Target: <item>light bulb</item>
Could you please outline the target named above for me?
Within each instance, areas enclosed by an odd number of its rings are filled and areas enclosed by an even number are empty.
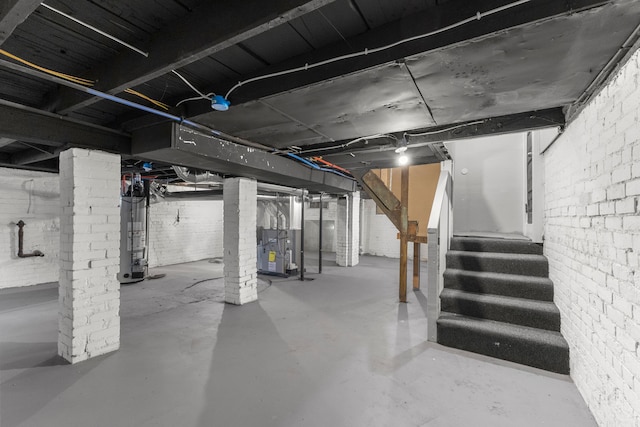
[[[402,146],[400,147],[399,147],[395,149],[395,153],[399,153],[398,154],[405,152],[407,150],[407,146]]]
[[[409,160],[408,156],[404,155],[401,155],[398,159],[398,163],[403,166],[407,164]]]

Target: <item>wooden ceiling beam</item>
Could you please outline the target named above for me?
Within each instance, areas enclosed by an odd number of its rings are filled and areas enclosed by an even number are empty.
[[[5,42],[17,27],[21,23],[41,4],[42,0],[0,0],[0,46]]]
[[[21,141],[55,147],[61,146],[66,144],[104,150],[112,152],[125,153],[130,153],[131,140],[128,135],[103,127],[86,123],[6,101],[0,101],[0,137],[10,138]]]
[[[126,50],[107,65],[90,71],[87,75],[97,82],[95,89],[111,94],[116,94],[154,79],[260,34],[276,26],[283,24],[332,2],[335,0],[248,0],[239,2],[230,1],[224,2],[204,1],[190,13],[189,17],[159,32],[143,47],[148,53],[148,57]],[[65,114],[97,102],[99,98],[87,96],[67,88],[62,88],[56,102],[56,111]]]
[[[534,0],[475,20],[475,14],[510,6],[514,0],[484,0],[480,2],[470,2],[466,0],[450,0],[445,3],[430,7],[422,11],[350,38],[282,62],[242,77],[241,81],[310,65],[359,52],[367,53],[284,75],[250,82],[236,89],[230,96],[230,101],[235,105],[294,90],[356,72],[407,58],[523,25],[604,5],[612,0],[569,0],[560,2],[556,0]],[[192,118],[212,112],[207,103],[192,103],[187,106],[187,116]],[[237,84],[237,79],[219,83],[218,93],[225,93]],[[420,37],[471,18],[474,20],[428,37]],[[374,47],[393,46],[389,49],[374,51]],[[412,40],[397,44],[400,40]]]

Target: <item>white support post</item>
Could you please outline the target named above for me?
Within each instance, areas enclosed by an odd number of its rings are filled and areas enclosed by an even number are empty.
[[[58,353],[69,362],[75,363],[116,350],[120,344],[120,285],[117,279],[120,255],[120,156],[103,152],[74,148],[60,153],[60,199],[61,203],[60,230],[59,326]]]
[[[453,214],[452,197],[452,182],[451,173],[452,167],[451,162],[443,162],[432,209],[427,228],[428,256],[427,283],[427,340],[437,343],[437,321],[441,312],[440,294],[444,285],[443,274],[446,267],[446,254],[449,248],[453,228],[452,223]]]
[[[257,204],[257,181],[244,178],[231,178],[225,180],[223,189],[224,209],[224,235],[223,239],[224,249],[224,266],[225,302],[240,305],[257,300],[257,265],[256,232]]]
[[[336,261],[339,266],[354,266],[359,263],[360,207],[360,192],[354,192],[342,197],[338,198],[336,218],[336,236],[337,242]]]

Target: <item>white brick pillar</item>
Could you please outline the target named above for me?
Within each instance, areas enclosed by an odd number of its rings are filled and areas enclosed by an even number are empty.
[[[256,228],[257,206],[257,181],[244,178],[231,178],[225,180],[223,189],[224,209],[224,258],[225,302],[240,305],[257,300],[257,269]]]
[[[336,260],[337,264],[341,266],[356,266],[359,262],[359,250],[360,192],[354,192],[342,197],[338,197],[336,217],[336,237],[337,241]]]
[[[119,349],[120,335],[120,285],[116,276],[119,269],[120,247],[120,156],[97,151],[74,148],[60,154],[60,201],[61,205],[60,228],[59,328],[58,353],[67,360],[74,363]]]

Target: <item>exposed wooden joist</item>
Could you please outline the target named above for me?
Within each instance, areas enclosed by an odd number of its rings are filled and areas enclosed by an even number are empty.
[[[373,171],[367,171],[363,173],[355,173],[356,178],[363,189],[375,202],[376,204],[385,214],[398,230],[402,229],[401,207],[401,203],[393,193],[380,178]]]
[[[117,131],[71,119],[61,116],[6,101],[0,101],[0,137],[10,138],[22,141],[57,147],[67,144],[71,146],[79,146],[121,153],[130,153],[130,137]]]
[[[104,92],[115,94],[136,86],[168,73],[172,70],[185,66],[296,18],[330,3],[335,0],[252,0],[237,2],[223,2],[205,1],[191,12],[189,17],[159,32],[148,44],[145,49],[149,54],[148,59],[136,53],[125,51],[110,62],[108,66],[92,70],[90,77],[98,82],[95,88]],[[67,88],[62,88],[57,103],[57,112],[64,114],[97,102],[100,98],[90,97]]]
[[[37,163],[58,157],[61,152],[69,148],[69,145],[65,145],[61,147],[52,147],[48,149],[37,150],[35,149],[30,149],[18,152],[11,155],[11,163],[17,165],[25,165]]]
[[[405,133],[399,133],[395,134],[399,140],[404,136],[408,138],[410,155],[414,164],[438,162],[445,159],[435,157],[424,153],[423,145],[439,142],[526,131],[557,126],[565,127],[565,117],[562,108],[558,107],[544,110],[520,113],[453,124],[421,129],[410,130]],[[375,168],[395,167],[393,159],[384,159],[384,146],[372,147],[372,142],[349,145],[348,149],[328,151],[327,148],[333,146],[339,147],[349,141],[335,141],[337,142],[319,144],[305,147],[305,156],[312,156],[316,153],[312,150],[317,149],[317,153],[330,162],[339,164],[347,169],[351,168],[355,169],[364,167]],[[420,155],[415,156],[410,152],[418,147]],[[371,161],[371,166],[365,163]],[[387,149],[392,149],[390,144]],[[411,135],[423,134],[418,136]]]
[[[603,5],[609,1],[597,0],[569,0],[560,2],[556,0],[533,0],[515,8],[471,22],[463,26],[428,37],[418,39],[397,45],[390,49],[351,58],[283,76],[256,81],[242,86],[231,94],[230,99],[235,105],[257,99],[293,90],[350,73],[388,63],[515,27],[557,16]],[[252,75],[243,76],[243,80],[320,62],[352,53],[387,45],[435,31],[474,16],[478,11],[482,12],[513,3],[513,0],[486,0],[479,7],[477,2],[470,2],[466,0],[451,0],[445,3],[440,4],[362,34],[317,50],[312,53],[299,56],[262,70]],[[193,117],[210,112],[210,108],[203,103],[193,103],[188,106],[187,116]],[[223,93],[238,82],[230,81],[220,84],[218,92]]]
[[[0,0],[0,45],[2,45],[13,32],[17,26],[23,22],[40,4],[43,0]]]
[[[8,138],[0,137],[0,148],[10,145],[15,142],[15,140],[10,138]]]
[[[30,165],[26,166],[22,165],[16,165],[12,163],[9,159],[4,157],[5,156],[0,156],[0,167],[12,168],[17,169],[22,169],[34,171],[57,173],[58,169],[54,167],[46,166],[34,166]]]

